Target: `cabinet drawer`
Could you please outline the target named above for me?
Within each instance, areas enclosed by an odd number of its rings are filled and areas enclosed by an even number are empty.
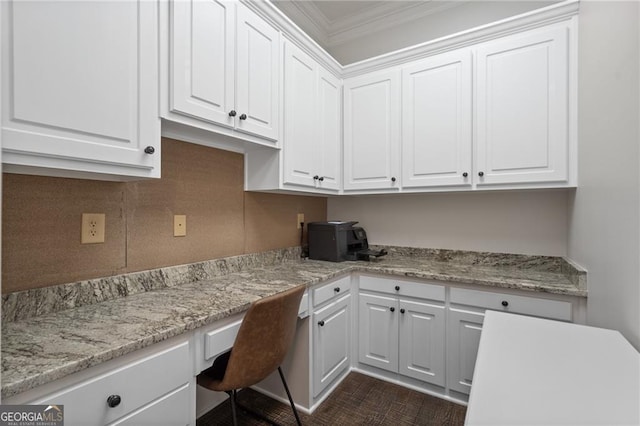
[[[192,359],[189,355],[189,345],[187,341],[176,346],[133,362],[115,370],[78,384],[33,403],[38,404],[61,404],[65,406],[65,425],[101,425],[109,423],[137,410],[142,407],[189,382],[191,378]],[[112,395],[119,395],[122,401],[115,407],[108,407],[107,398]]]
[[[301,320],[309,316],[309,294],[306,290],[301,299],[298,312],[298,316]]]
[[[191,415],[190,410],[191,406],[190,402],[191,385],[185,384],[184,386],[166,395],[146,406],[108,425],[111,426],[138,426],[143,425],[166,426],[189,425]]]
[[[360,276],[360,290],[372,291],[402,296],[439,301],[445,302],[445,287],[438,285],[424,283],[410,282],[388,278]]]
[[[451,303],[472,306],[501,311],[542,317],[566,321],[572,321],[572,307],[570,302],[552,300],[498,293],[479,291],[466,289],[452,288],[450,293],[451,297]]]
[[[317,306],[334,298],[345,294],[349,292],[350,288],[350,276],[346,276],[335,281],[333,281],[320,287],[313,289],[313,307]]]
[[[242,322],[242,318],[232,323],[208,332],[204,336],[204,356],[205,360],[210,360],[232,348],[233,345],[241,324]]]

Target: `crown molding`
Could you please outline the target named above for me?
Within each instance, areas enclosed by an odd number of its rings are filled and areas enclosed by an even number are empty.
[[[329,40],[330,23],[324,14],[316,7],[314,3],[306,1],[303,2],[287,1],[278,2],[277,7],[289,17],[294,17],[299,26],[312,38],[318,42],[322,46],[328,46]]]
[[[579,14],[579,0],[566,0],[566,1],[535,10],[443,37],[354,63],[342,67],[342,78],[348,78],[393,66],[401,65],[407,62],[424,58],[442,52],[476,44],[492,39],[571,19]]]
[[[319,44],[313,39],[280,10],[269,0],[238,0],[243,4],[256,13],[280,31],[291,41],[317,61],[337,78],[342,78],[342,65]]]
[[[239,0],[253,10],[281,31],[291,41],[316,60],[337,77],[343,79],[352,77],[419,59],[446,51],[468,46],[492,39],[554,23],[571,19],[579,14],[579,0],[568,0],[491,23],[426,42],[344,66],[339,63],[323,48],[268,0]]]

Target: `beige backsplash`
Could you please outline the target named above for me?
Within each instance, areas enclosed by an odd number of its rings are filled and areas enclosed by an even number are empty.
[[[303,211],[306,221],[326,220],[326,198],[317,197],[254,193],[245,193],[243,189],[243,156],[239,154],[163,138],[162,147],[162,179],[121,183],[8,174],[3,175],[2,248],[2,294],[6,293],[93,278],[292,246],[299,245],[299,230],[295,228],[296,214]],[[104,244],[80,245],[81,213],[106,213],[106,236]],[[187,215],[187,237],[173,237],[173,217],[176,213]]]

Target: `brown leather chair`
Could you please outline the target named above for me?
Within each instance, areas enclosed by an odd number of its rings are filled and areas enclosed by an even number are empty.
[[[246,388],[261,381],[277,369],[279,373],[298,425],[302,425],[280,366],[290,347],[295,333],[299,304],[305,289],[303,285],[295,288],[254,302],[246,313],[237,335],[232,349],[216,358],[212,366],[197,376],[197,383],[205,388],[216,391],[223,391],[229,394],[232,406],[233,422],[237,426],[236,407],[236,390]]]

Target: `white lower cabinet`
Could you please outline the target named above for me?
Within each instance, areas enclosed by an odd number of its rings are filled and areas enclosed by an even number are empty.
[[[451,390],[469,395],[471,386],[476,358],[484,319],[484,313],[476,312],[470,312],[454,309],[448,309],[447,340],[447,387]]]
[[[435,296],[437,300],[410,300],[400,297],[363,293],[359,293],[359,326],[358,359],[360,363],[368,365],[440,386],[445,386],[445,324],[444,287],[428,284],[410,283],[371,277],[360,277],[360,291],[371,290],[391,293],[416,295],[422,293],[426,298]]]
[[[565,321],[575,321],[579,315],[574,314],[575,305],[567,300],[555,300],[488,291],[482,291],[459,288],[451,288],[449,296],[450,302],[447,312],[447,386],[449,390],[468,395],[470,392],[485,311],[488,309]]]
[[[112,425],[136,425],[147,424],[173,426],[194,424],[195,416],[194,408],[195,380],[190,340],[179,339],[174,343],[164,342],[123,357],[95,367],[5,400],[3,404],[43,404],[64,406],[64,423],[69,426]]]
[[[350,367],[351,337],[351,320],[350,295],[349,294],[313,313],[313,355],[314,359],[313,366],[313,396],[317,397],[332,382]]]

